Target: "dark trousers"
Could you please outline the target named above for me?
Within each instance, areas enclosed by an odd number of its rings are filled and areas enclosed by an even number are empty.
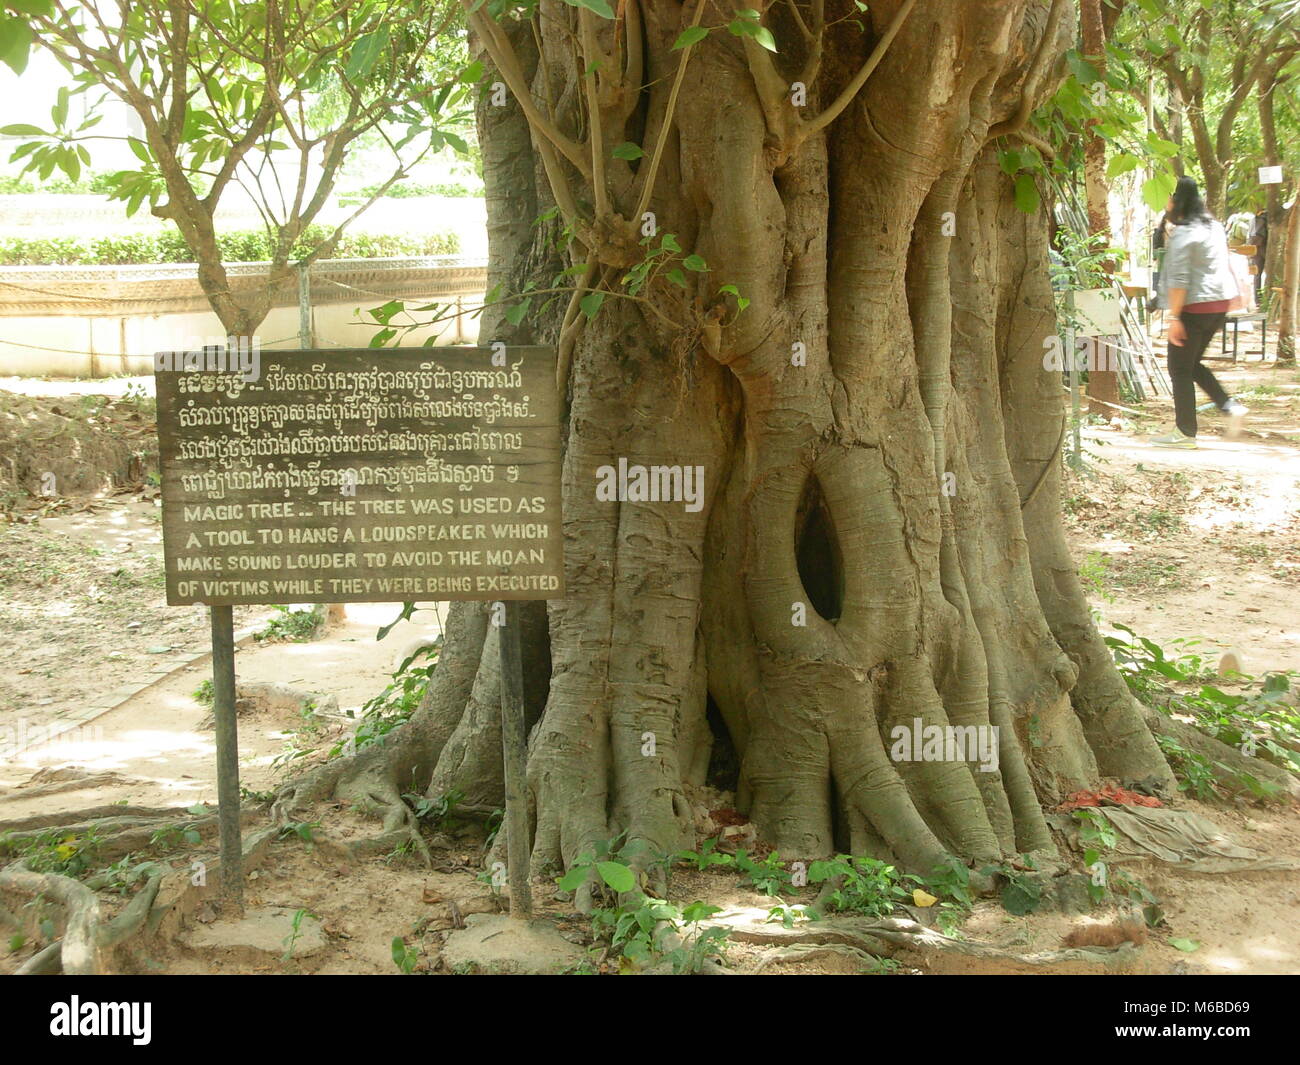
[[[1223,312],[1208,314],[1184,313],[1181,318],[1187,335],[1184,345],[1167,344],[1167,361],[1174,402],[1177,428],[1185,435],[1195,438],[1197,431],[1195,385],[1199,385],[1221,410],[1230,398],[1210,370],[1201,361],[1209,343],[1222,326],[1226,316]]]

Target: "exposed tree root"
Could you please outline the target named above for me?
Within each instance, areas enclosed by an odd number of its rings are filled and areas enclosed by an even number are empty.
[[[1011,966],[1028,971],[1065,963],[1082,963],[1107,966],[1130,961],[1136,951],[1128,943],[1116,949],[1096,950],[1077,948],[1021,954],[987,944],[951,938],[908,919],[888,918],[877,920],[837,918],[832,921],[816,922],[790,929],[777,926],[729,927],[730,938],[739,942],[778,945],[785,950],[810,951],[822,948],[848,948],[865,956],[880,957],[915,956],[924,961],[947,955],[958,955]]]

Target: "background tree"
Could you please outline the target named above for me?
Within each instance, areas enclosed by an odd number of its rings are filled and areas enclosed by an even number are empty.
[[[1097,130],[1102,121],[1099,117],[1087,121],[1084,137],[1084,184],[1090,236],[1100,239],[1104,246],[1112,246],[1109,204],[1110,184],[1107,175],[1107,141]],[[1111,35],[1127,0],[1080,0],[1081,41],[1083,57],[1096,69],[1098,84],[1105,85],[1108,64],[1107,47]],[[1120,400],[1118,371],[1094,366],[1088,370],[1087,393],[1094,400],[1092,412],[1110,418]]]
[[[1300,51],[1296,5],[1289,0],[1231,0],[1207,5],[1195,0],[1139,0],[1147,49],[1174,89],[1192,139],[1203,180],[1204,197],[1210,210],[1219,219],[1228,216],[1228,177],[1235,159],[1233,128],[1261,79],[1277,59],[1286,59]]]
[[[448,144],[465,150],[457,130],[468,118],[459,6],[449,2],[332,3],[325,0],[214,0],[200,4],[153,0],[120,0],[115,4],[80,4],[51,0],[5,0],[0,21],[0,57],[21,74],[32,45],[54,54],[70,77],[51,108],[52,129],[21,125],[4,128],[6,135],[31,137],[10,156],[44,179],[59,169],[75,181],[90,162],[100,103],[109,96],[122,102],[141,120],[143,136],[126,138],[141,165],[111,175],[111,197],[124,201],[129,215],[148,202],[154,215],[175,224],[195,257],[201,288],[228,334],[250,337],[268,313],[276,290],[297,267],[331,254],[346,226],[425,155]],[[249,285],[231,285],[218,245],[217,209],[242,190],[258,209],[272,246],[269,275]],[[342,222],[322,230],[312,225],[322,214],[350,150],[372,131],[392,147],[392,167],[375,192]],[[82,121],[70,118],[70,98],[86,93],[90,111]]]
[[[1059,372],[1043,368],[1057,333],[1047,267],[1048,222],[1029,172],[1009,177],[998,156],[1020,139],[1042,140],[1029,116],[1057,85],[1078,13],[1066,0],[957,0],[953,2],[796,0],[741,11],[710,0],[545,1],[466,8],[489,88],[480,109],[494,282],[513,294],[505,314],[488,316],[482,337],[557,343],[557,379],[568,404],[564,464],[566,598],[524,610],[534,869],[568,864],[596,842],[622,833],[652,854],[693,841],[692,789],[708,780],[736,789],[736,803],[785,858],[849,849],[928,871],[947,855],[970,861],[1029,851],[1058,868],[1042,807],[1103,777],[1172,779],[1169,768],[1095,629],[1059,524],[1060,451],[1066,420]],[[400,793],[461,791],[470,807],[502,802],[498,645],[483,604],[456,604],[423,704],[388,740],[297,780],[279,796],[280,813],[331,794],[377,807],[395,832],[411,820]],[[986,774],[970,763],[891,759],[891,728],[923,724],[1000,727],[1000,771]],[[598,501],[598,470],[618,462],[703,467],[706,504]],[[580,282],[566,301],[544,295],[574,277]]]

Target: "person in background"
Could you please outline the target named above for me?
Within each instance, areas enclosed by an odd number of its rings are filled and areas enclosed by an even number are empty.
[[[1260,211],[1255,215],[1250,242],[1256,247],[1256,252],[1253,258],[1253,262],[1256,267],[1254,278],[1255,291],[1257,301],[1261,298],[1263,281],[1269,238],[1269,228],[1267,211]]]
[[[1223,325],[1227,312],[1239,298],[1238,286],[1230,267],[1226,235],[1223,226],[1209,214],[1195,181],[1187,176],[1179,178],[1167,211],[1175,226],[1169,237],[1161,275],[1168,317],[1167,360],[1175,408],[1176,427],[1171,433],[1151,439],[1154,446],[1196,449],[1197,423],[1194,386],[1199,385],[1221,411],[1230,416],[1234,435],[1248,409],[1228,394],[1202,360],[1209,342]]]
[[[1159,294],[1161,287],[1163,260],[1165,254],[1168,236],[1173,227],[1167,210],[1159,220],[1152,234],[1152,254],[1155,265],[1155,271],[1151,286],[1153,294],[1149,300],[1147,308],[1149,312],[1156,310],[1160,304],[1160,298]]]

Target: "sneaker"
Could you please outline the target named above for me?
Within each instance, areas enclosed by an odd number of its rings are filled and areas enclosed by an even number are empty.
[[[1173,431],[1163,436],[1151,438],[1150,442],[1153,446],[1183,449],[1194,449],[1198,447],[1195,437],[1187,436],[1175,428]]]
[[[1244,423],[1245,416],[1249,413],[1249,409],[1237,399],[1229,399],[1221,410],[1230,419],[1226,436],[1231,439],[1238,437],[1241,433]]]

